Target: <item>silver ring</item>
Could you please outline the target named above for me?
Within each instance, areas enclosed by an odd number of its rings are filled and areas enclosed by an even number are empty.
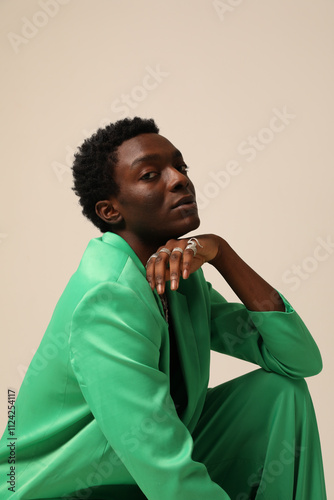
[[[181,252],[182,255],[184,251],[183,249],[179,247],[175,247],[172,251],[172,253],[175,252]]]
[[[171,255],[171,251],[167,248],[161,248],[163,249],[159,250],[158,254],[163,252],[168,254],[169,256]]]
[[[193,251],[194,255],[195,256],[197,252],[197,249],[196,242],[193,241],[187,245],[185,249],[185,250],[189,250],[188,249]]]
[[[145,267],[147,268],[149,261],[153,258],[154,258],[158,257],[158,253],[155,253],[151,255],[147,261],[146,265]]]
[[[202,249],[203,247],[199,242],[197,238],[193,237],[187,241],[186,251],[188,249],[189,249],[193,251],[194,255],[194,257],[197,253],[197,245],[199,245]]]
[[[196,242],[197,245],[198,243],[199,247],[203,248],[203,246],[201,245],[196,237],[194,237],[190,238],[187,242],[189,244]]]

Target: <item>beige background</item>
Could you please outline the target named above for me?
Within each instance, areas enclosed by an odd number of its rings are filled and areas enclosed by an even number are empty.
[[[7,388],[19,389],[26,368],[41,339],[57,300],[75,269],[90,238],[101,235],[82,215],[73,191],[69,167],[75,147],[102,124],[122,118],[124,114],[155,118],[163,134],[182,150],[197,188],[202,223],[201,232],[215,232],[225,237],[242,257],[290,300],[313,334],[323,354],[324,368],[321,374],[307,380],[316,409],[322,442],[329,499],[334,496],[334,482],[331,472],[333,461],[333,335],[332,316],[334,251],[333,206],[333,94],[334,4],[332,0],[229,0],[217,2],[201,0],[93,0],[2,0],[0,5],[2,72],[1,107],[2,111],[0,255],[1,259],[1,367],[0,428],[5,426]],[[211,386],[255,368],[251,365],[225,356],[213,355]],[[214,270],[208,266],[205,270],[209,280],[230,300],[235,300],[234,294]],[[43,402],[36,393],[36,411]],[[285,112],[283,121],[273,117]]]

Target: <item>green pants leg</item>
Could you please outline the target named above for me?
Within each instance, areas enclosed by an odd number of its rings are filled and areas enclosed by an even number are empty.
[[[193,434],[194,442],[193,459],[205,463],[212,479],[220,485],[230,496],[232,500],[325,500],[326,496],[320,443],[315,414],[306,382],[302,379],[295,380],[272,373],[268,373],[260,369],[208,390],[206,401],[201,417]]]

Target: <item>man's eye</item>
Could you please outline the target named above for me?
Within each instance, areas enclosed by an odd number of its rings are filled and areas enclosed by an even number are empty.
[[[148,180],[152,179],[156,176],[159,175],[155,172],[152,171],[147,173],[142,176],[141,177],[142,180]]]

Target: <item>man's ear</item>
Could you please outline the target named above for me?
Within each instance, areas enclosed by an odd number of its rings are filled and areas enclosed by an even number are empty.
[[[104,200],[102,201],[98,201],[95,206],[95,211],[98,216],[107,223],[112,224],[118,224],[122,222],[123,218],[119,211],[118,211],[110,200]]]

